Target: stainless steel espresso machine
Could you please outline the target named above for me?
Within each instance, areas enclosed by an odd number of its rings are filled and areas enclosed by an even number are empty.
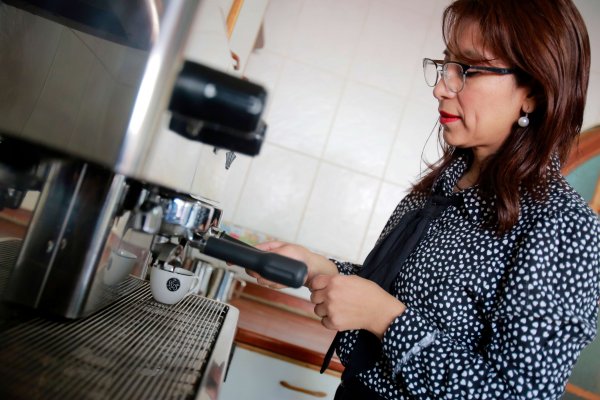
[[[219,228],[222,212],[217,204],[187,192],[188,188],[158,184],[148,172],[149,154],[157,150],[160,135],[178,135],[224,149],[253,156],[259,153],[267,128],[262,118],[267,92],[260,86],[184,59],[183,51],[200,0],[0,0],[0,210],[0,221],[17,221],[24,228],[21,236],[0,231],[0,277],[7,277],[0,287],[4,304],[36,312],[43,327],[45,317],[89,321],[107,313],[109,319],[123,311],[128,317],[110,324],[127,327],[135,313],[137,319],[132,328],[151,322],[154,330],[169,311],[152,302],[143,292],[147,266],[166,267],[181,248],[186,254],[193,250],[255,270],[272,280],[296,287],[303,283],[307,266],[294,260],[256,250],[226,236]],[[23,346],[31,349],[26,332],[37,332],[32,340],[48,334],[50,328],[23,327],[23,331],[0,330],[0,366],[19,351],[19,360],[26,358],[21,351]],[[79,344],[59,322],[55,327],[70,358],[95,365],[98,352],[85,353],[90,345]],[[227,331],[229,345],[214,340],[205,352],[212,361],[212,348],[229,348],[238,315],[229,306],[222,306],[216,337]],[[222,379],[226,360],[212,369],[206,366],[196,369],[202,381]],[[133,263],[125,274],[113,274],[114,254],[132,254]],[[13,368],[0,383],[0,393],[12,396],[17,392],[5,388],[20,378]],[[64,392],[41,385],[42,398],[66,397]],[[131,314],[123,300],[134,296],[140,309]],[[191,393],[203,393],[196,398],[216,398],[193,383]],[[182,162],[180,148],[168,148],[174,163]],[[197,328],[215,325],[212,321],[190,324],[188,313],[184,323]],[[161,373],[145,365],[137,370],[144,376]],[[108,340],[102,356],[113,351],[117,339]],[[103,389],[92,397],[121,397]],[[109,387],[113,387],[114,367],[102,369],[111,379]],[[139,398],[165,398],[171,395],[153,396],[144,391]],[[152,306],[159,310],[139,320]],[[174,340],[168,334],[165,339],[173,349]],[[119,357],[130,360],[132,356],[117,352]],[[48,354],[36,350],[43,361]],[[136,398],[129,391],[122,398]],[[23,363],[23,371],[32,369]],[[64,373],[55,380],[66,379]]]

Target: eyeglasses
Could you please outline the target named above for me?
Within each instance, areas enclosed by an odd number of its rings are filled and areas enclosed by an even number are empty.
[[[513,74],[517,70],[510,68],[502,68],[482,66],[476,66],[464,64],[453,61],[432,60],[428,58],[423,58],[423,68],[425,80],[428,86],[435,87],[438,83],[440,74],[441,74],[447,89],[454,93],[459,93],[464,87],[466,76],[472,76],[482,71],[490,72],[503,75],[508,74]]]

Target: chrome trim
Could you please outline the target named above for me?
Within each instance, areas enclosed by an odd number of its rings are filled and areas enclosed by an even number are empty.
[[[116,170],[132,177],[141,177],[153,138],[157,133],[162,118],[167,107],[176,78],[183,63],[183,56],[182,52],[200,0],[173,0],[165,10],[161,23],[157,39],[151,50],[137,95],[122,147],[120,156],[116,164]]]

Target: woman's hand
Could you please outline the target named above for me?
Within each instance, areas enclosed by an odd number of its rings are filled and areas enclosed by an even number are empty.
[[[338,274],[338,270],[334,263],[325,257],[312,252],[304,247],[298,245],[277,241],[272,241],[256,245],[256,249],[274,253],[304,262],[307,266],[308,272],[304,285],[310,288],[312,278],[318,275],[329,275]],[[261,285],[276,289],[286,288],[286,286],[266,279],[256,272],[248,269],[245,271],[251,276],[257,279],[257,283]]]
[[[389,326],[397,316],[401,315],[405,311],[406,306],[375,283],[369,280],[353,275],[349,276],[339,275],[334,276],[328,275],[319,275],[312,278],[312,289],[311,302],[315,305],[314,310],[317,315],[322,318],[322,323],[327,329],[338,330],[365,329],[371,332],[381,339]]]

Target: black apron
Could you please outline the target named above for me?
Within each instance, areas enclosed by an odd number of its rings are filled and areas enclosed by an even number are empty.
[[[421,209],[413,210],[406,213],[387,237],[379,242],[369,254],[357,275],[373,281],[390,293],[392,293],[394,282],[404,262],[422,238],[431,222],[441,214],[450,205],[457,206],[462,203],[462,198],[459,194],[448,197],[442,195],[434,194],[429,198]],[[380,359],[382,350],[381,341],[371,332],[360,329],[353,351],[342,375],[342,383],[336,394],[335,400],[371,399],[379,398],[376,394],[359,382],[356,375],[373,367],[376,361]],[[326,370],[343,332],[338,332],[326,354],[321,369],[321,374]]]

